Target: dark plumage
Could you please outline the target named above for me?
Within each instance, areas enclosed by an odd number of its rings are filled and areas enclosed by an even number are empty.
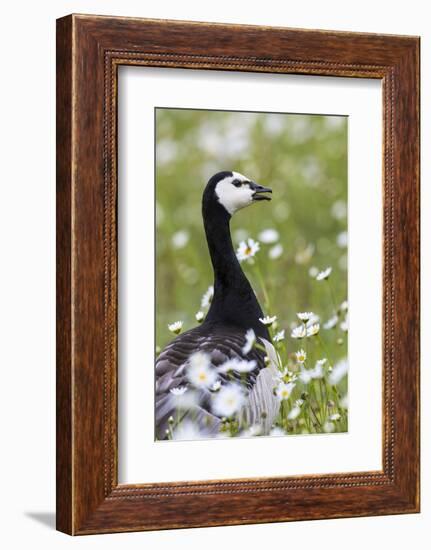
[[[241,268],[236,256],[231,239],[229,222],[235,199],[242,208],[241,200],[247,205],[253,201],[264,199],[261,194],[270,190],[243,178],[243,192],[231,190],[229,184],[239,188],[236,172],[220,172],[210,179],[203,193],[202,210],[205,232],[214,273],[214,296],[206,318],[201,325],[178,336],[161,352],[156,361],[156,438],[164,439],[169,416],[175,413],[171,390],[181,386],[188,386],[186,372],[188,357],[199,350],[210,356],[212,368],[216,368],[229,359],[236,358],[256,361],[256,368],[246,375],[245,384],[250,391],[254,388],[260,371],[264,366],[264,353],[253,348],[245,357],[242,352],[245,341],[245,332],[252,327],[257,337],[270,341],[268,330],[259,320],[263,313],[252,288]],[[193,418],[210,434],[218,431],[220,419],[212,414],[210,404],[211,391],[201,390],[199,411],[193,411]],[[240,375],[234,371],[229,374],[229,380],[236,377],[239,381]],[[227,375],[219,374],[222,384],[227,380]]]

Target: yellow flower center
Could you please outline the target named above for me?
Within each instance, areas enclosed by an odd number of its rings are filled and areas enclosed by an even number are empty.
[[[202,373],[199,373],[198,377],[199,381],[203,382],[204,381],[205,381],[207,377],[205,373],[204,372],[200,372]]]
[[[245,250],[245,254],[248,255],[250,255],[252,251],[250,247],[247,247]]]

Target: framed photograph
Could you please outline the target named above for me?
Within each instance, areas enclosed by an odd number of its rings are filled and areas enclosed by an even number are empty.
[[[419,512],[419,39],[415,37],[108,17],[72,15],[57,20],[57,528],[68,535]]]

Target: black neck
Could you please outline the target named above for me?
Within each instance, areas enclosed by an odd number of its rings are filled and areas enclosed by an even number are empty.
[[[252,288],[240,265],[234,250],[231,238],[229,221],[231,216],[220,203],[213,202],[209,205],[203,205],[203,217],[206,236],[214,272],[214,296],[205,322],[221,322],[239,326],[245,330],[252,328],[257,335],[269,339],[268,329],[259,321],[259,317],[263,317],[263,313]]]

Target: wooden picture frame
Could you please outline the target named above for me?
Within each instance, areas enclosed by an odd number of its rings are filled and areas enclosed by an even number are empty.
[[[419,38],[415,37],[124,18],[72,15],[57,20],[57,529],[69,534],[82,534],[406,513],[419,512]],[[384,169],[383,362],[383,469],[378,471],[252,479],[134,485],[118,485],[117,468],[117,259],[116,251],[117,143],[117,70],[120,65],[206,69],[380,79],[383,84]]]

